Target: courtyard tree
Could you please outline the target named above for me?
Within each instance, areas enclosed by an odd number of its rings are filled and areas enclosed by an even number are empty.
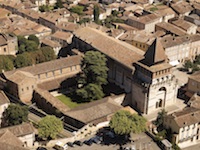
[[[47,139],[55,139],[59,133],[63,130],[63,124],[61,120],[52,115],[47,115],[49,116],[46,116],[43,118],[42,119],[38,124],[38,133],[39,131],[38,135],[40,138]]]
[[[109,124],[111,129],[118,135],[128,135],[132,132],[133,133],[140,133],[145,131],[146,129],[146,119],[144,117],[140,116],[137,114],[131,114],[130,112],[123,110],[119,110],[121,111],[116,112],[111,119]]]
[[[22,54],[18,54],[14,62],[16,68],[19,68],[32,65],[32,59],[29,53],[26,52]]]
[[[63,8],[63,5],[62,0],[57,0],[55,4],[55,8],[54,6],[55,9],[62,8]]]
[[[38,47],[40,43],[40,42],[37,36],[33,35],[30,35],[28,38],[29,41],[34,41],[37,45]]]
[[[18,104],[10,104],[3,114],[2,125],[3,127],[15,125],[21,124],[21,123],[29,121],[28,120],[28,107],[26,106],[22,106]]]
[[[104,96],[102,86],[103,85],[107,84],[107,73],[108,69],[106,65],[106,60],[107,62],[106,56],[101,53],[97,51],[90,51],[86,52],[81,65],[82,72],[78,77],[78,81],[79,87],[76,91],[77,95],[81,97],[84,101],[88,101],[95,100],[102,98]]]
[[[13,69],[14,67],[13,62],[8,56],[0,55],[0,72],[4,71],[8,71]]]
[[[189,60],[187,60],[184,64],[183,66],[187,71],[191,68],[193,67],[193,63]]]
[[[50,61],[56,59],[56,56],[54,51],[51,47],[47,46],[42,47],[40,48],[44,57],[45,62],[48,61]]]
[[[78,13],[76,14],[81,15],[83,14],[84,7],[82,6],[76,5],[78,6],[75,6],[71,7],[70,11],[74,13]]]

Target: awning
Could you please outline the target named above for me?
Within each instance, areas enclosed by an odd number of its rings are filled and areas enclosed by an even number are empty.
[[[172,61],[169,63],[173,66],[175,66],[179,64],[178,60],[174,60],[176,61]]]

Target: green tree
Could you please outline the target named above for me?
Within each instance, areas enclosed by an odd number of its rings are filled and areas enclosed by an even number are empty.
[[[82,98],[82,100],[86,101],[87,102],[89,101],[101,99],[104,95],[103,90],[102,92],[101,86],[99,86],[91,83],[87,85],[82,88],[77,90],[76,92],[78,96]]]
[[[160,128],[162,131],[164,120],[164,119],[167,115],[167,112],[163,109],[159,112],[158,113],[155,123],[159,130]]]
[[[94,5],[93,16],[94,14],[94,22],[98,24],[99,24],[99,21],[100,9],[98,5]]]
[[[25,53],[17,55],[17,56],[14,62],[16,68],[19,68],[32,65],[32,59],[29,53],[25,52]]]
[[[59,133],[63,130],[63,124],[61,120],[52,115],[47,115],[49,116],[46,116],[43,118],[42,119],[38,124],[38,130],[39,134],[38,134],[40,138],[47,139],[55,139]]]
[[[56,9],[61,8],[63,8],[63,4],[61,0],[57,0],[57,1],[54,8]]]
[[[46,5],[43,5],[39,7],[39,11],[44,12],[49,12],[52,8],[50,6]]]
[[[0,72],[4,71],[2,70],[7,71],[12,70],[14,67],[12,59],[8,58],[10,57],[5,55],[0,55]]]
[[[31,41],[27,40],[25,49],[27,52],[34,51],[38,50],[38,45],[33,41]]]
[[[197,56],[196,56],[195,60],[195,64],[196,64],[200,65],[200,55],[199,55]]]
[[[37,36],[33,35],[30,35],[28,38],[29,41],[34,41],[37,45],[38,47],[40,43],[40,42]]]
[[[47,61],[50,61],[56,59],[56,56],[54,51],[51,47],[47,46],[39,48],[41,49],[43,56],[44,54],[45,62]]]
[[[113,129],[116,134],[119,135],[129,135],[131,132],[136,133],[140,133],[145,131],[146,129],[146,119],[141,116],[140,116],[136,114],[131,114],[130,112],[123,110],[119,110],[121,111],[116,112],[111,119],[109,124],[111,129]]]
[[[76,5],[78,6],[73,6],[70,10],[71,12],[76,13],[79,15],[82,15],[83,13],[84,7],[82,6]]]
[[[45,62],[45,57],[42,52],[41,50],[36,50],[38,51],[34,51],[30,53],[31,56],[34,62],[34,64],[36,64],[40,63]]]
[[[97,51],[89,51],[87,52],[86,52],[81,65],[82,72],[78,77],[78,83],[80,88],[76,90],[76,94],[81,97],[82,100],[83,98],[83,101],[90,101],[99,99],[103,97],[104,96],[102,86],[103,85],[107,84],[107,73],[108,69],[106,65],[106,63],[107,59],[106,59],[105,55],[104,55]]]
[[[82,77],[80,80],[80,82],[88,84],[91,83],[95,84],[100,86],[103,85],[107,84],[107,78],[108,74],[107,73],[108,69],[107,64],[106,65],[107,60],[104,54],[101,53],[97,51],[90,51],[86,52],[81,65],[81,68],[83,72]]]
[[[193,63],[189,60],[188,60],[184,63],[183,67],[187,70],[190,70],[188,69],[193,67]]]
[[[22,106],[18,104],[10,104],[3,114],[2,125],[2,126],[6,127],[4,126],[9,126],[21,124],[23,122],[27,122],[28,120],[28,107],[26,106]]]

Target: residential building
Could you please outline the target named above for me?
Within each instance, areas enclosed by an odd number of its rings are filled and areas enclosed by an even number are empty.
[[[21,141],[20,143],[22,142],[24,147],[33,147],[35,140],[35,129],[32,124],[28,123],[21,123],[23,124],[8,127],[4,128],[2,128],[0,129],[0,133],[4,133],[8,131],[10,132]]]
[[[176,103],[177,85],[177,81],[173,75],[172,74],[172,67],[171,65],[167,63],[167,58],[159,38],[155,39],[151,46],[149,47],[144,56],[145,58],[135,63],[135,74],[133,78],[132,85],[132,105],[136,107],[138,111],[145,114],[149,114],[156,111],[156,110],[163,109],[168,106],[172,105]]]
[[[126,20],[126,24],[130,25],[131,26],[141,30],[145,30],[147,32],[154,32],[155,30],[155,25],[158,23],[162,22],[162,17],[158,15],[154,14],[146,14],[148,15],[144,15],[139,17],[132,16],[127,18],[129,19]]]
[[[194,35],[189,35],[174,37],[176,36],[166,36],[161,39],[161,42],[165,50],[165,54],[166,54],[169,60],[169,63],[174,66],[182,62],[185,62],[185,60],[194,60],[196,56],[200,54],[200,35],[196,34]]]
[[[180,16],[178,17],[184,16],[188,16],[191,12],[193,9],[190,3],[189,3],[185,1],[179,1],[173,4],[171,4],[172,9]]]
[[[182,29],[170,23],[162,22],[161,23],[157,23],[155,26],[155,31],[157,31],[161,30],[166,32],[167,33],[177,36],[181,36],[186,35],[186,32]]]
[[[17,53],[18,47],[17,37],[10,34],[6,34],[0,33],[0,55],[15,55]]]
[[[177,144],[180,148],[184,148],[189,146],[194,145],[198,143],[200,138],[199,139],[200,133],[199,134],[200,124],[200,109],[195,108],[191,107],[187,107],[182,110],[174,113],[165,117],[164,121],[164,125],[167,129],[171,129],[173,136],[173,142]]]
[[[41,45],[43,46],[47,46],[51,47],[54,51],[56,55],[58,55],[60,50],[62,47],[59,42],[54,41],[49,38],[45,38],[40,40],[41,41]]]
[[[172,21],[172,25],[173,24],[178,27],[182,29],[188,34],[196,34],[197,26],[196,25],[182,19],[177,19],[179,20]]]
[[[51,40],[58,42],[62,47],[65,47],[69,45],[70,43],[71,45],[73,34],[69,32],[57,31],[55,33],[51,35]]]

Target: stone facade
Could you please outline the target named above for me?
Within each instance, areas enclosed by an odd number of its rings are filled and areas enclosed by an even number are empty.
[[[0,55],[15,55],[17,53],[18,45],[17,41],[17,37],[10,35],[2,34],[1,32],[0,37]]]

